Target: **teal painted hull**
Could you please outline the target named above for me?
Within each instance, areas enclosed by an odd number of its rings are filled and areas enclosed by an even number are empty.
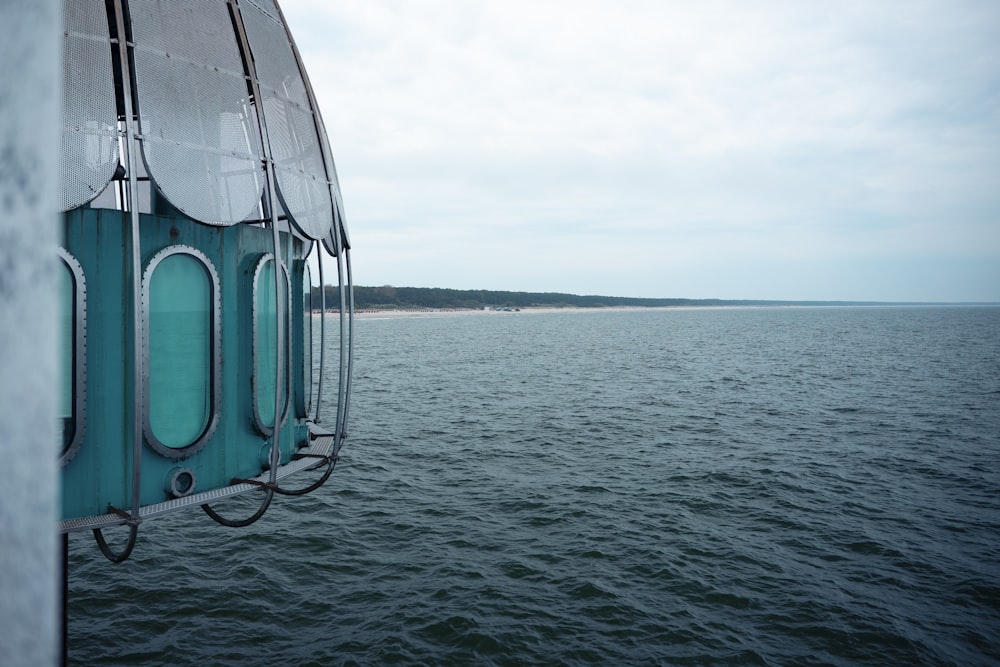
[[[130,264],[126,261],[129,245],[128,216],[116,210],[82,209],[65,214],[65,247],[82,265],[87,284],[86,427],[78,452],[63,470],[62,516],[65,520],[106,513],[109,506],[128,509],[131,498],[133,398],[132,375],[133,343]],[[203,251],[219,272],[221,285],[221,396],[218,426],[206,445],[187,459],[169,459],[146,447],[142,447],[140,504],[150,505],[172,499],[167,490],[169,472],[179,466],[193,471],[196,492],[229,486],[233,478],[251,478],[267,470],[271,438],[255,427],[251,370],[253,366],[253,275],[255,263],[271,250],[271,231],[257,226],[211,227],[177,217],[141,215],[141,247],[150,249],[143,258],[143,267],[159,249],[180,243]],[[308,391],[302,381],[301,364],[291,363],[300,372],[292,374],[293,394],[279,439],[282,463],[288,463],[296,452],[309,445],[307,418],[299,409],[304,402],[301,395]],[[291,332],[292,359],[301,360],[303,336],[300,329]],[[304,319],[302,299],[291,299],[291,322],[300,326]],[[292,266],[304,261],[302,240],[291,239]],[[292,271],[293,293],[300,293],[302,272]],[[290,236],[282,234],[286,253]]]

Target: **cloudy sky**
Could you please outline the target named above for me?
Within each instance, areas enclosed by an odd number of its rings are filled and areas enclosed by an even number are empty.
[[[282,0],[281,4],[310,74],[332,142],[347,210],[356,284],[560,292],[647,297],[957,301],[1000,300],[1000,5],[993,0],[858,1],[727,0]]]

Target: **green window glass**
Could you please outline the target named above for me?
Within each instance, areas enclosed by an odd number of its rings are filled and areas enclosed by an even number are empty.
[[[213,412],[213,360],[215,293],[213,280],[206,263],[193,254],[176,251],[159,258],[147,280],[147,393],[147,435],[151,441],[172,449],[185,448],[197,442],[209,426]]]
[[[281,313],[278,317],[275,288],[275,263],[272,256],[268,255],[259,263],[254,282],[254,391],[255,411],[258,427],[268,433],[273,429],[275,421],[276,361],[278,350],[278,318],[283,326],[284,341],[288,342],[287,333],[288,319],[287,315],[288,293],[288,284],[287,277],[282,270],[281,288],[283,295]],[[281,386],[280,405],[287,406],[287,371]],[[287,354],[282,368],[288,369]]]
[[[303,326],[302,355],[301,364],[303,381],[302,381],[304,416],[308,415],[312,405],[313,378],[312,371],[312,356],[313,338],[312,323],[313,319],[312,312],[313,307],[312,297],[311,273],[307,262],[303,267],[302,289],[303,307]]]

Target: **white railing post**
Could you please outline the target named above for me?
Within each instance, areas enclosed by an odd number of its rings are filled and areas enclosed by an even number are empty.
[[[61,3],[56,0],[0,0],[0,253],[0,592],[0,661],[9,666],[56,664],[60,657],[60,625],[61,553],[56,531],[59,494],[56,413],[56,312],[58,149],[61,132],[61,87],[60,58],[62,38]]]

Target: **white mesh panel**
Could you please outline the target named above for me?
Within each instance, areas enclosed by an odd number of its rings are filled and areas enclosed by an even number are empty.
[[[331,196],[334,209],[334,224],[333,229],[339,231],[344,244],[348,247],[350,246],[346,225],[343,200],[338,177],[327,133],[321,115],[317,108],[317,113],[321,135],[321,142],[324,157],[327,168]]]
[[[114,89],[110,37],[104,0],[65,0],[63,9],[64,15],[63,122],[60,189],[62,210],[69,210],[89,202],[108,186],[118,163],[116,122],[117,118]]]
[[[319,239],[329,232],[333,221],[331,194],[316,123],[304,82],[285,28],[272,0],[253,0],[239,3],[263,100],[264,117],[275,167],[278,194],[294,225],[310,239]]]
[[[232,225],[255,215],[264,186],[260,142],[229,12],[225,0],[130,0],[130,9],[135,50],[135,74],[143,152],[151,176],[164,196],[177,208],[200,222],[217,225]]]

